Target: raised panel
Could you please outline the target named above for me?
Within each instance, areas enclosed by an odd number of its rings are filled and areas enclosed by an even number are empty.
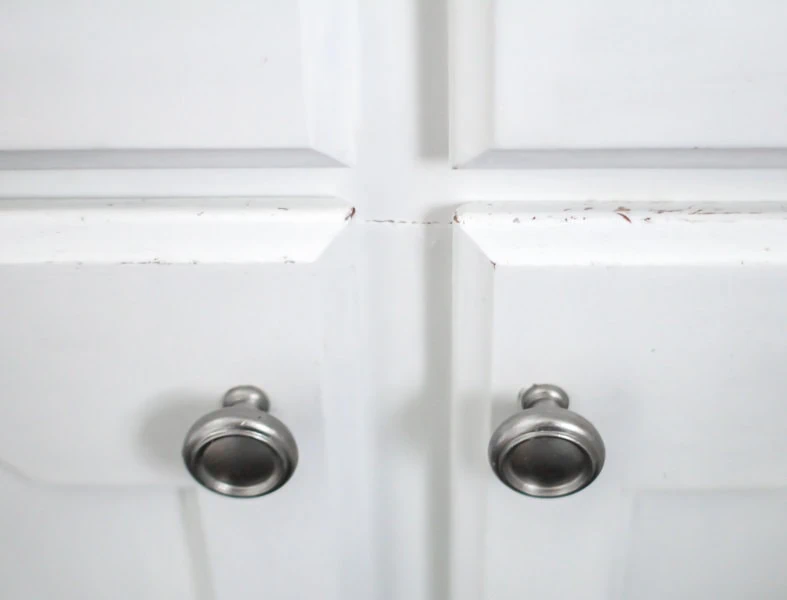
[[[764,0],[747,3],[738,0],[671,2],[650,1],[633,4],[620,0],[600,4],[583,0],[540,2],[509,0],[454,0],[452,44],[452,148],[454,164],[466,167],[530,168],[547,167],[770,167],[787,165],[787,131],[782,114],[787,98],[783,82],[787,69],[787,44],[781,30],[787,14],[785,5]]]
[[[701,597],[711,597],[723,600],[735,600],[753,593],[765,600],[778,600],[787,594],[787,580],[784,576],[783,558],[787,553],[787,539],[783,525],[784,510],[787,505],[787,490],[756,490],[752,491],[711,491],[683,493],[655,492],[643,494],[636,499],[632,515],[630,542],[631,553],[625,579],[626,597],[635,597],[647,600],[669,597],[679,600],[691,600]]]
[[[784,333],[787,262],[787,215],[780,205],[701,206],[662,208],[594,204],[560,207],[505,203],[469,206],[457,212],[454,253],[454,348],[455,364],[452,473],[454,509],[453,582],[457,598],[517,598],[524,589],[536,595],[579,596],[590,599],[659,597],[658,589],[683,599],[723,588],[733,598],[742,591],[773,599],[786,592],[780,567],[769,556],[787,532],[775,514],[783,504],[787,481],[787,440],[783,433],[787,377],[781,368],[787,349]],[[562,385],[571,395],[571,408],[591,420],[603,435],[608,459],[598,481],[571,497],[549,500],[527,498],[508,489],[494,476],[485,455],[492,429],[517,410],[516,395],[520,387],[546,382]],[[738,550],[759,567],[744,571],[719,567]],[[692,542],[684,542],[690,522],[696,531]]]
[[[300,427],[319,419],[320,401],[321,313],[310,298],[319,292],[319,279],[309,265],[151,265],[107,266],[73,265],[1,266],[4,304],[2,327],[4,341],[0,356],[5,367],[0,383],[4,398],[0,457],[37,480],[95,484],[186,483],[190,480],[181,463],[180,449],[186,430],[199,415],[219,407],[222,392],[241,382],[257,382],[274,398],[274,414],[289,422],[297,438]]]
[[[355,110],[354,65],[356,20],[354,0],[317,1],[245,0],[228,4],[214,0],[125,2],[118,0],[60,2],[11,0],[0,7],[0,161],[0,168],[92,167],[339,166],[353,160],[352,125]]]
[[[177,200],[122,200],[7,202],[1,207],[9,233],[0,266],[4,307],[0,324],[4,342],[0,347],[4,368],[0,383],[6,401],[0,441],[0,457],[34,479],[67,483],[118,484],[188,481],[178,456],[182,435],[197,415],[217,406],[223,391],[241,382],[258,382],[270,395],[287,400],[274,405],[296,427],[320,418],[321,361],[324,355],[322,296],[335,288],[318,257],[349,221],[352,209],[337,200],[239,199],[227,198],[178,204]]]
[[[366,498],[355,459],[358,429],[347,430],[346,424],[358,410],[358,384],[356,380],[358,295],[352,238],[338,233],[349,224],[352,208],[336,200],[226,199],[191,203],[183,213],[174,201],[42,201],[25,210],[18,204],[7,215],[17,228],[17,245],[0,259],[0,293],[3,297],[0,388],[4,400],[0,417],[0,459],[34,481],[36,487],[56,490],[91,489],[99,497],[111,489],[132,514],[128,523],[138,523],[147,505],[133,501],[153,489],[182,498],[180,509],[161,518],[184,530],[195,571],[192,578],[202,597],[227,598],[250,597],[263,591],[276,598],[343,597],[347,587],[364,588],[366,566],[357,561],[367,540],[356,533],[367,526],[360,518]],[[268,497],[238,501],[202,490],[188,475],[180,453],[185,433],[198,417],[219,407],[223,392],[244,382],[261,386],[272,399],[271,413],[286,423],[299,445],[300,463],[289,483]],[[171,547],[153,534],[137,540],[136,529],[118,528],[117,543]],[[90,536],[78,550],[81,561],[106,551]],[[52,587],[68,584],[68,568],[51,570]],[[79,238],[80,215],[86,223],[106,223]],[[51,519],[69,518],[70,513],[54,504]],[[83,512],[91,506],[91,495],[85,493]],[[146,595],[179,597],[154,590]],[[23,488],[20,502],[35,492]],[[27,555],[23,569],[35,562]]]
[[[196,560],[187,530],[187,519],[182,510],[182,496],[175,490],[85,487],[63,488],[40,485],[26,480],[5,469],[0,474],[0,532],[3,542],[0,546],[0,594],[6,600],[24,600],[30,598],[62,598],[67,600],[91,597],[109,597],[131,600],[143,597],[166,597],[175,600],[206,599],[200,572],[205,567]]]

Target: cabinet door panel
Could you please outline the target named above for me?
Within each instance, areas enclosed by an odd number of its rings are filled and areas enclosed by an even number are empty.
[[[353,70],[355,9],[351,0],[282,2],[278,0],[242,0],[231,5],[213,0],[186,2],[171,0],[137,2],[80,0],[64,3],[45,0],[10,1],[0,9],[0,168],[81,167],[339,166],[352,158],[351,124],[354,110],[354,75]]]
[[[752,4],[738,0],[670,2],[647,1],[633,4],[620,0],[600,4],[583,0],[560,0],[549,3],[512,0],[456,0],[453,4],[454,16],[453,63],[454,87],[453,142],[454,162],[461,166],[522,168],[550,166],[784,166],[787,162],[787,128],[781,116],[787,97],[782,81],[787,70],[787,42],[781,32],[787,13],[784,4],[758,0]]]
[[[669,590],[672,597],[689,599],[713,589],[726,599],[753,592],[760,597],[777,598],[787,591],[777,556],[787,532],[779,514],[787,497],[787,439],[783,432],[787,375],[781,367],[787,354],[787,286],[786,220],[780,206],[760,214],[713,214],[698,207],[665,214],[658,208],[626,209],[591,205],[552,211],[517,204],[470,207],[460,212],[455,242],[455,357],[463,375],[457,375],[453,443],[466,449],[453,460],[457,528],[464,526],[454,557],[456,590],[471,589],[481,597],[503,599],[529,593],[597,598],[658,597]],[[534,383],[556,383],[571,394],[571,408],[592,421],[605,440],[608,460],[597,482],[573,496],[545,501],[518,495],[498,482],[485,460],[490,431],[517,410],[516,391]],[[484,360],[474,368],[469,362],[484,348]],[[599,247],[584,244],[587,235],[596,238]],[[724,568],[735,555],[740,568]],[[630,235],[638,237],[638,244],[628,245]]]
[[[22,487],[11,479],[1,481],[5,520],[0,526],[9,551],[21,554],[21,574],[40,576],[42,591],[68,585],[69,577],[89,577],[72,564],[78,559],[105,571],[74,590],[91,591],[122,584],[131,572],[136,582],[122,589],[129,596],[193,597],[193,590],[219,598],[250,598],[266,592],[276,598],[341,597],[349,574],[363,581],[366,566],[350,558],[366,540],[351,544],[335,532],[364,530],[362,483],[353,462],[356,429],[347,432],[344,424],[358,408],[355,384],[357,294],[350,239],[343,239],[318,259],[324,249],[347,223],[350,207],[325,199],[311,207],[302,201],[256,199],[243,208],[249,244],[243,246],[244,225],[235,225],[221,198],[188,216],[159,201],[90,209],[90,202],[51,209],[9,210],[7,224],[16,223],[18,240],[40,240],[0,257],[0,287],[3,297],[0,388],[4,399],[0,416],[0,460],[35,483]],[[290,482],[268,497],[238,500],[204,492],[187,473],[180,453],[185,433],[197,418],[219,407],[224,391],[239,384],[258,384],[271,397],[271,413],[289,426],[299,446],[300,462]],[[88,223],[108,219],[105,230],[109,236],[127,219],[137,234],[126,239],[128,246],[107,244],[103,265],[92,260],[103,241],[74,235],[73,209]],[[48,219],[59,220],[65,246],[50,246],[52,261],[38,260],[49,238],[40,229]],[[82,525],[86,530],[70,554],[66,547],[69,536],[79,536]],[[40,511],[40,523],[26,526],[12,516],[28,514],[32,524]],[[156,234],[160,220],[168,224],[168,238]],[[12,576],[7,584],[15,594],[21,589]],[[170,259],[144,260],[147,251]],[[198,251],[199,260],[185,259],[190,248]],[[45,525],[67,520],[64,529]],[[120,571],[119,555],[129,563]]]
[[[111,597],[131,600],[143,597],[164,597],[182,600],[206,598],[193,574],[205,566],[195,562],[182,510],[182,495],[175,490],[154,490],[142,488],[81,487],[57,488],[31,482],[6,468],[0,475],[0,530],[3,542],[0,546],[0,594],[6,600],[23,600],[31,597],[75,599],[90,597]]]

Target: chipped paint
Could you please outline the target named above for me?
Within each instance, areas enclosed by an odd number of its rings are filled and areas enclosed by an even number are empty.
[[[622,218],[630,224],[632,223],[631,219],[625,214],[618,212],[615,213]]]
[[[683,205],[670,205],[663,202],[627,204],[600,202],[591,206],[584,203],[570,206],[544,202],[518,202],[504,201],[489,207],[487,203],[463,205],[457,212],[463,230],[483,249],[490,261],[500,265],[567,264],[682,264],[688,261],[702,260],[712,264],[734,264],[742,258],[747,265],[758,263],[773,264],[783,260],[787,253],[787,203],[772,202],[724,203],[695,203]],[[635,227],[620,227],[620,218]],[[636,227],[640,222],[648,227]]]

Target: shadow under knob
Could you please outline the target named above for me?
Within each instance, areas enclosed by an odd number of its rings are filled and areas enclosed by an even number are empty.
[[[294,438],[286,425],[268,413],[270,403],[266,395],[259,389],[253,386],[240,386],[231,389],[224,396],[221,409],[209,413],[197,420],[187,433],[184,441],[182,455],[187,468],[196,481],[214,492],[233,497],[256,497],[271,493],[286,483],[292,475],[298,463],[298,450]]]
[[[569,401],[567,394],[560,388],[553,385],[543,384],[534,386],[519,393],[523,410],[502,423],[492,435],[489,446],[489,459],[493,470],[501,481],[517,492],[536,497],[559,497],[575,493],[590,484],[599,475],[605,460],[605,448],[602,438],[594,426],[586,419],[568,409]]]

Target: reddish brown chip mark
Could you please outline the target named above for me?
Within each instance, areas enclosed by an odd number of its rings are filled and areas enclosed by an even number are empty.
[[[617,214],[624,219],[629,223],[632,223],[631,219],[626,215],[622,213],[618,212],[615,214]]]

